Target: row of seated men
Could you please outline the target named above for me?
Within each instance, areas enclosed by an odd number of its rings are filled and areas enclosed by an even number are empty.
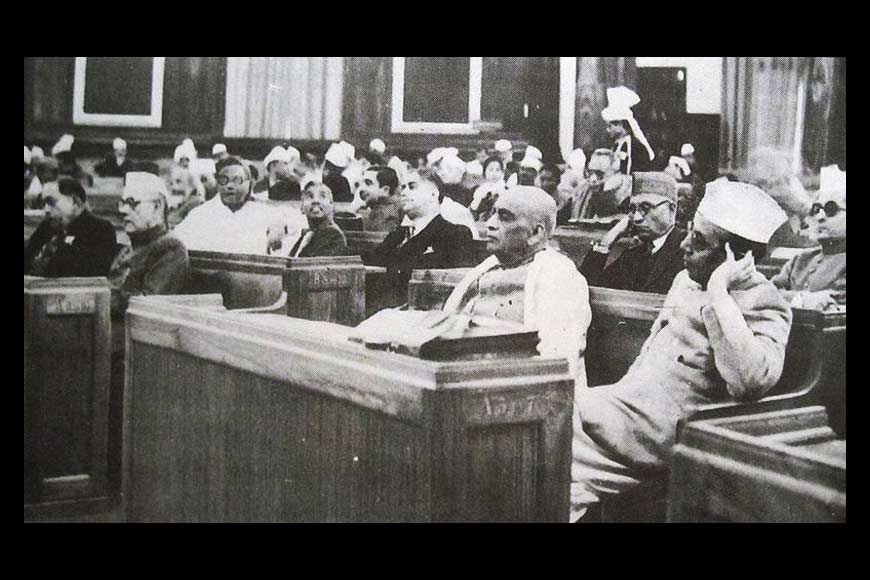
[[[475,267],[456,288],[443,306],[446,311],[515,322],[540,333],[539,353],[568,359],[576,381],[574,459],[572,467],[572,507],[575,520],[602,497],[629,489],[641,482],[646,472],[665,463],[674,443],[677,422],[698,405],[725,397],[755,399],[778,382],[792,317],[787,298],[754,267],[764,257],[770,237],[788,218],[773,198],[753,185],[725,180],[709,183],[685,233],[675,227],[676,195],[675,181],[667,175],[635,173],[628,217],[621,219],[596,246],[581,269],[549,243],[557,221],[557,203],[544,189],[527,185],[511,185],[494,197],[485,237],[491,256]],[[170,234],[165,223],[166,182],[151,174],[128,173],[120,209],[133,246],[116,254],[112,226],[89,213],[82,183],[70,178],[45,187],[49,219],[39,226],[25,252],[25,273],[48,276],[107,275],[113,286],[113,307],[120,312],[131,294],[177,293],[188,262],[186,249],[212,239],[217,244],[250,239],[252,253],[268,253],[289,247],[284,256],[334,255],[346,252],[344,236],[332,220],[332,193],[327,185],[311,181],[303,190],[302,214],[252,199],[253,182],[247,165],[232,157],[217,166],[218,196],[196,209]],[[442,183],[435,170],[407,170],[401,177],[400,205],[409,225],[394,228],[366,260],[386,266],[398,283],[406,282],[411,269],[456,267],[473,234],[469,228],[448,222],[441,213]],[[591,318],[587,285],[595,283],[667,293],[665,304],[637,361],[619,383],[587,390],[582,355]],[[845,190],[822,190],[817,211],[821,262],[845,246]],[[810,282],[832,274],[834,266],[819,269],[814,258],[792,260],[778,277],[781,285],[792,282],[804,286],[788,288],[803,300],[811,300]],[[634,237],[638,243],[608,267],[605,254],[619,237]]]

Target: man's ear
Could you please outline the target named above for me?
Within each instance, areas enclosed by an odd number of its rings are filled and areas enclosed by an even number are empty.
[[[543,224],[539,223],[532,226],[532,234],[527,242],[529,246],[535,246],[539,244],[545,237],[545,228]]]

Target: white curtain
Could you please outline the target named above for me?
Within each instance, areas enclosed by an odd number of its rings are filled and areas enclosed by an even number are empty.
[[[230,137],[272,138],[281,139],[316,139],[335,140],[340,137],[343,78],[343,57],[227,57],[226,119],[224,135]]]
[[[723,61],[723,101],[720,137],[720,168],[728,170],[743,168],[753,151],[761,147],[771,147],[787,151],[799,151],[802,135],[808,59],[800,57],[725,57]],[[798,155],[794,162],[801,161]]]

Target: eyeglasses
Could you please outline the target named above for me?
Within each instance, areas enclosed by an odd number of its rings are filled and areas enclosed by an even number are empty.
[[[243,184],[246,180],[245,176],[237,175],[231,179],[225,175],[220,175],[215,179],[219,185],[227,185],[231,180],[234,185],[239,185]]]
[[[585,170],[585,176],[587,179],[593,176],[599,181],[603,180],[605,175],[604,171],[598,170]]]
[[[820,210],[823,210],[827,217],[835,217],[839,211],[845,212],[847,209],[839,207],[835,201],[829,201],[823,205],[818,203],[814,203],[811,207],[810,214],[812,216],[816,215]]]
[[[124,206],[128,206],[131,210],[135,211],[139,205],[145,201],[150,201],[155,202],[158,200],[136,200],[132,198],[127,198],[123,199],[120,199],[118,203],[118,211],[122,210]]]
[[[629,204],[628,209],[629,214],[639,213],[643,216],[646,216],[653,209],[658,207],[666,203],[671,203],[667,200],[655,204],[651,204],[647,202],[643,202],[639,204]]]
[[[121,210],[125,206],[129,207],[131,210],[135,210],[142,202],[142,201],[131,198],[124,199],[120,199],[118,203],[118,209]]]

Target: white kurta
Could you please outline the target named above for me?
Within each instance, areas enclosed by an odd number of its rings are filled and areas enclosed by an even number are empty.
[[[176,237],[183,241],[188,250],[198,250],[233,253],[256,254],[268,255],[267,230],[276,231],[287,229],[283,237],[283,247],[290,248],[298,237],[302,229],[308,227],[307,220],[297,208],[253,200],[248,201],[238,211],[233,212],[221,201],[220,196],[216,196],[207,202],[195,208],[173,231]]]

